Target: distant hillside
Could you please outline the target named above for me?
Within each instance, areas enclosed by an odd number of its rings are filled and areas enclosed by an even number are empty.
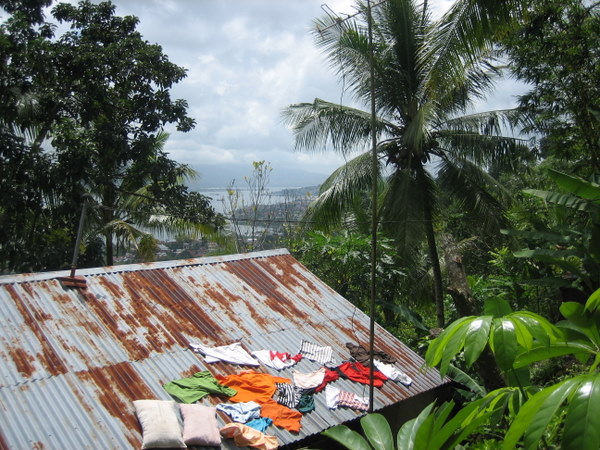
[[[310,195],[314,197],[318,195],[320,187],[320,185],[316,185],[312,186],[296,188],[288,188],[277,191],[272,191],[273,195],[280,196],[294,197]]]

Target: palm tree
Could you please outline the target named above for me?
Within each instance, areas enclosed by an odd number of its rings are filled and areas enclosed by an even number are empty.
[[[381,180],[377,213],[379,227],[395,239],[408,264],[415,255],[419,243],[425,241],[433,274],[433,284],[438,326],[444,326],[442,278],[436,242],[437,193],[442,189],[458,198],[462,205],[481,218],[482,229],[497,229],[502,223],[501,208],[502,187],[484,170],[491,165],[508,164],[525,147],[517,140],[500,134],[511,118],[511,110],[465,115],[473,100],[483,98],[498,73],[494,66],[495,55],[490,45],[477,45],[477,51],[462,55],[459,49],[465,50],[464,37],[447,23],[442,26],[431,21],[427,3],[421,5],[409,0],[387,0],[373,9],[373,52],[378,168],[373,174],[370,152],[371,115],[358,107],[333,103],[318,99],[313,102],[290,105],[284,111],[284,118],[293,131],[297,150],[315,151],[330,148],[347,156],[363,151],[333,173],[322,186],[320,194],[307,213],[310,221],[324,228],[339,226],[358,197],[370,188],[374,176]],[[370,51],[365,2],[357,1],[356,7],[359,13],[345,21],[331,15],[316,20],[313,33],[318,46],[324,49],[330,63],[352,95],[356,105],[368,105],[370,100]]]

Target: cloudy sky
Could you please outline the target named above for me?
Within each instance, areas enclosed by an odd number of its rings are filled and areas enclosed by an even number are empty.
[[[267,160],[272,166],[271,186],[304,186],[318,184],[344,161],[331,154],[307,154],[294,151],[292,133],[282,124],[280,111],[289,104],[312,101],[317,97],[333,101],[340,101],[342,90],[333,73],[314,44],[310,29],[313,19],[324,14],[322,7],[324,3],[334,12],[350,14],[355,13],[354,0],[207,0],[114,0],[117,15],[136,15],[140,20],[138,29],[148,42],[160,44],[171,61],[188,69],[188,77],[172,88],[172,97],[186,99],[189,105],[189,113],[197,122],[195,129],[187,133],[172,132],[166,148],[173,160],[191,165],[201,176],[193,186],[200,188],[226,186],[235,178],[240,186],[243,175],[250,175],[252,161]],[[452,0],[429,0],[437,15],[447,9]]]

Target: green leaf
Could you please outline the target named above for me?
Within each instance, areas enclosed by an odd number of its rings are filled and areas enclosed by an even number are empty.
[[[380,414],[369,414],[360,418],[360,422],[363,429],[364,433],[372,447],[375,449],[390,450],[394,450],[394,442],[390,426],[386,418]]]
[[[350,450],[372,450],[372,449],[367,442],[358,432],[351,430],[346,425],[338,425],[322,432],[321,434],[334,440],[341,444]]]
[[[536,347],[518,354],[513,364],[515,368],[526,366],[534,362],[569,354],[590,353],[594,354],[594,349],[586,344],[570,341],[568,342],[556,342],[549,346]]]
[[[487,344],[488,342],[489,332],[493,317],[491,316],[482,316],[472,321],[467,329],[464,347],[465,363],[470,367],[477,359]]]
[[[426,406],[417,417],[408,421],[402,425],[397,435],[397,450],[413,450],[415,447],[415,442],[417,433],[421,425],[430,413],[433,407],[435,402],[433,402]]]
[[[494,353],[499,366],[503,370],[507,370],[511,368],[517,352],[517,342],[514,324],[510,320],[504,319],[496,319],[493,328],[492,337],[490,340],[490,345]]]
[[[584,378],[571,399],[564,425],[564,430],[562,438],[562,448],[568,450],[595,450],[600,448],[600,374],[596,374]]]
[[[597,205],[595,205],[589,201],[572,195],[548,191],[529,189],[522,190],[522,192],[528,195],[539,197],[550,203],[567,207],[579,211],[595,211]]]
[[[557,327],[566,328],[577,331],[587,337],[598,346],[600,346],[600,330],[599,326],[600,320],[600,313],[597,312],[591,313],[585,310],[583,305],[575,302],[563,302],[560,307],[560,313],[569,320],[558,322]]]
[[[504,438],[503,449],[510,449],[515,448],[521,436],[525,435],[525,449],[535,449],[545,429],[552,417],[577,383],[572,379],[568,379],[551,386],[533,395],[521,408],[517,416],[512,423]]]
[[[447,349],[449,342],[456,333],[462,331],[463,337],[469,322],[475,318],[475,316],[467,316],[459,319],[453,322],[435,339],[429,343],[429,346],[426,352],[425,359],[427,364],[432,367],[437,365],[441,362],[443,357],[447,354]],[[454,354],[449,357],[454,357]]]
[[[518,311],[510,315],[510,317],[513,322],[518,321],[522,322],[527,328],[538,344],[549,345],[550,342],[554,342],[561,334],[557,328],[546,319],[532,312],[524,311]]]
[[[598,289],[592,294],[590,296],[587,301],[585,305],[585,309],[586,311],[590,311],[592,312],[598,309],[600,309],[600,289]]]
[[[532,348],[533,344],[533,338],[532,334],[529,329],[529,327],[519,320],[518,316],[514,316],[512,314],[505,317],[513,323],[515,330],[516,338],[518,344],[528,349]]]
[[[600,201],[600,185],[585,180],[579,177],[554,170],[555,169],[549,169],[548,174],[561,188],[570,193],[597,203]]]
[[[503,299],[499,298],[485,300],[484,305],[484,315],[490,315],[494,317],[501,317],[510,314],[512,311],[512,309],[507,301]]]
[[[469,389],[469,393],[464,395],[469,398],[470,397],[483,397],[486,393],[485,389],[480,385],[471,377],[466,373],[455,366],[451,364],[448,370],[448,374],[452,379],[461,384]]]

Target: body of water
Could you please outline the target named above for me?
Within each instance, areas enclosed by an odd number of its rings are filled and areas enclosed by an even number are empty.
[[[283,203],[293,201],[296,196],[301,196],[305,195],[304,188],[298,187],[275,187],[271,188],[266,188],[267,193],[260,203],[264,205]],[[216,211],[220,213],[224,213],[230,210],[230,204],[228,198],[227,188],[207,188],[197,191],[201,194],[211,198],[211,204]],[[238,207],[247,206],[251,205],[251,193],[250,189],[236,188],[239,193],[240,197],[238,201]],[[316,194],[316,191],[312,192],[313,198]]]

